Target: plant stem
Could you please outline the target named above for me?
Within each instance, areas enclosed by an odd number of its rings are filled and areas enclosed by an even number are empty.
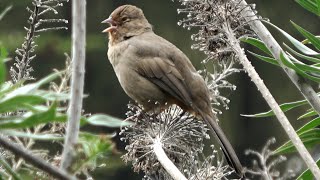
[[[167,156],[162,148],[162,144],[159,138],[156,138],[153,146],[153,150],[158,160],[162,166],[170,175],[174,180],[187,180],[187,179],[179,170],[172,162]]]
[[[283,50],[268,30],[262,23],[261,21],[257,20],[258,18],[250,8],[251,7],[247,7],[247,9],[243,11],[243,17],[245,17],[253,31],[255,32],[268,48],[271,52],[273,55],[275,59],[277,59],[281,67],[286,73],[291,80],[313,108],[320,116],[320,98],[319,98],[314,90],[307,82],[304,78],[300,76],[293,70],[284,65],[280,59],[280,54]],[[246,2],[246,1],[243,0],[241,3],[242,6],[248,6]]]
[[[71,89],[71,98],[68,111],[69,114],[68,119],[67,129],[62,158],[61,168],[65,169],[69,169],[71,166],[74,158],[75,146],[77,144],[80,124],[80,120],[82,107],[83,95],[84,82],[85,66],[85,58],[86,26],[86,0],[77,0],[72,2],[72,66]]]
[[[16,180],[21,180],[21,179],[17,173],[15,173],[17,172],[13,170],[3,157],[0,157],[0,165],[12,176],[10,177],[14,177],[12,178]]]
[[[55,177],[56,178],[66,180],[75,180],[75,177],[70,176],[68,173],[54,166],[53,166],[42,159],[33,155],[30,151],[23,147],[13,143],[8,139],[2,136],[0,136],[0,145],[14,154],[19,157],[22,157],[25,161],[42,170]]]
[[[270,92],[266,86],[263,81],[255,70],[251,63],[247,58],[243,50],[240,46],[239,40],[236,38],[231,29],[228,25],[225,25],[225,32],[229,34],[227,34],[228,39],[240,62],[243,65],[244,69],[248,74],[251,79],[255,84],[265,100],[270,107],[273,111],[282,126],[294,145],[302,158],[313,173],[315,177],[320,178],[320,171],[312,157],[304,145],[292,126],[287,118]]]
[[[0,22],[6,14],[12,9],[12,5],[8,6],[6,9],[5,7],[5,11],[4,9],[0,14]]]

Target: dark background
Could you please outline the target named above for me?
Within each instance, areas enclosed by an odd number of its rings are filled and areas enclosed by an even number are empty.
[[[84,101],[84,108],[86,113],[105,113],[124,118],[129,99],[120,87],[112,68],[106,56],[108,38],[100,32],[107,27],[100,22],[108,17],[111,12],[117,7],[124,4],[133,4],[142,8],[149,21],[154,27],[155,32],[173,43],[187,54],[197,68],[201,68],[200,62],[203,58],[202,54],[196,51],[191,51],[190,47],[192,43],[190,38],[191,32],[178,26],[177,21],[185,15],[177,15],[177,8],[180,7],[179,3],[168,0],[155,1],[145,0],[87,0],[87,40],[85,93],[89,95]],[[257,89],[244,72],[231,76],[230,81],[237,85],[237,90],[225,94],[231,101],[229,110],[224,112],[220,118],[222,127],[229,138],[245,166],[249,166],[252,160],[244,155],[244,151],[249,148],[259,150],[269,138],[276,137],[278,143],[274,147],[288,140],[288,138],[277,120],[272,117],[268,118],[254,119],[243,117],[239,114],[252,114],[265,111],[269,109]],[[320,33],[319,20],[316,16],[306,11],[297,4],[291,0],[256,0],[247,3],[256,3],[259,14],[285,30],[299,39],[303,38],[290,26],[289,20],[292,20],[316,35]],[[64,52],[70,54],[71,30],[66,31],[46,32],[41,34],[40,38],[35,41],[40,45],[36,48],[37,58],[31,63],[35,71],[32,75],[37,78],[43,77],[54,68],[63,69],[65,59]],[[9,51],[11,57],[15,57],[14,50],[21,46],[25,32],[22,27],[27,26],[26,21],[29,15],[25,9],[30,4],[32,0],[0,0],[0,10],[11,4],[13,8],[0,23],[0,40]],[[271,92],[279,103],[303,99],[290,81],[280,69],[248,56]],[[124,166],[118,155],[108,157],[106,168],[101,168],[96,171],[96,179],[142,179],[139,175],[133,173],[129,166]],[[286,114],[296,129],[306,122],[295,119],[310,107],[304,107]],[[70,20],[71,4],[67,3],[64,7],[60,8],[58,16]],[[111,132],[118,131],[118,129],[109,129],[88,127],[88,129],[98,132]],[[115,137],[115,141],[119,150],[123,152],[124,144],[119,141],[119,137]],[[277,33],[272,31],[281,44],[283,40]],[[302,162],[298,160],[294,166],[302,166]]]

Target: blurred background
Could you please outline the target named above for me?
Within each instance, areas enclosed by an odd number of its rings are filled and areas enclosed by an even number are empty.
[[[192,43],[190,36],[192,32],[178,26],[177,21],[185,16],[176,14],[180,4],[169,0],[154,1],[146,0],[87,0],[87,40],[85,93],[89,95],[84,101],[84,109],[86,113],[106,113],[124,119],[129,99],[123,91],[118,82],[106,55],[108,39],[106,35],[100,32],[107,27],[100,22],[108,17],[111,12],[117,7],[124,4],[132,4],[142,8],[149,21],[154,27],[155,32],[173,43],[187,54],[197,68],[201,68],[200,62],[204,57],[199,51],[191,51],[190,47]],[[243,154],[247,148],[260,150],[268,139],[275,136],[277,140],[276,147],[289,139],[288,138],[277,121],[272,117],[255,119],[243,117],[239,114],[252,114],[268,110],[268,107],[254,85],[243,71],[228,80],[237,86],[237,90],[232,92],[225,92],[226,97],[231,99],[229,110],[224,110],[220,117],[220,124],[229,138],[245,166],[249,166],[253,160]],[[320,34],[319,19],[302,8],[292,0],[256,0],[252,0],[247,3],[255,3],[260,16],[271,19],[270,21],[296,37],[301,38],[292,28],[288,20],[292,20],[315,34]],[[31,62],[34,69],[33,76],[39,78],[45,76],[55,68],[60,69],[64,67],[65,58],[64,53],[70,54],[71,36],[70,23],[68,31],[44,32],[36,41],[38,45],[36,49],[37,57]],[[0,42],[9,50],[11,58],[15,56],[14,52],[17,47],[21,47],[25,33],[22,27],[27,26],[26,22],[29,15],[26,10],[27,6],[31,4],[31,0],[0,0],[0,11],[12,4],[12,9],[0,23]],[[260,61],[248,55],[251,61],[271,92],[279,103],[303,99],[291,82],[279,68]],[[125,165],[120,158],[121,155],[113,155],[106,158],[106,167],[100,168],[95,172],[95,179],[110,179],[114,180],[127,179],[141,179],[142,175],[132,172],[130,165]],[[304,121],[296,121],[297,117],[307,110],[301,108],[286,114],[296,129],[306,122]],[[59,17],[70,20],[71,8],[70,2],[63,7],[59,9]],[[119,132],[119,129],[113,129],[86,127],[90,131],[105,133]],[[124,152],[125,144],[119,141],[119,135],[113,139],[119,152]],[[277,32],[272,31],[279,42],[283,41]],[[297,166],[303,164],[297,160]],[[247,50],[252,48],[244,45]]]

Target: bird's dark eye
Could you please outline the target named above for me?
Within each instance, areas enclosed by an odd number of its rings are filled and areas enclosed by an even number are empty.
[[[122,22],[126,22],[130,20],[129,19],[128,17],[122,17],[121,21],[122,19]]]

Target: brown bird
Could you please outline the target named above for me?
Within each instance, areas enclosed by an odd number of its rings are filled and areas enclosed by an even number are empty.
[[[186,111],[201,117],[215,134],[222,148],[224,154],[230,166],[234,168],[235,172],[242,177],[243,173],[242,166],[232,146],[222,130],[217,123],[216,118],[212,111],[209,92],[204,80],[198,73],[186,55],[174,45],[154,33],[151,26],[145,17],[141,9],[131,5],[123,5],[114,10],[108,18],[101,23],[109,23],[111,26],[103,31],[109,33],[108,57],[114,69],[118,79],[122,87],[128,96],[143,106],[145,111],[152,110],[159,107],[155,102],[167,106],[172,104],[176,104]]]

